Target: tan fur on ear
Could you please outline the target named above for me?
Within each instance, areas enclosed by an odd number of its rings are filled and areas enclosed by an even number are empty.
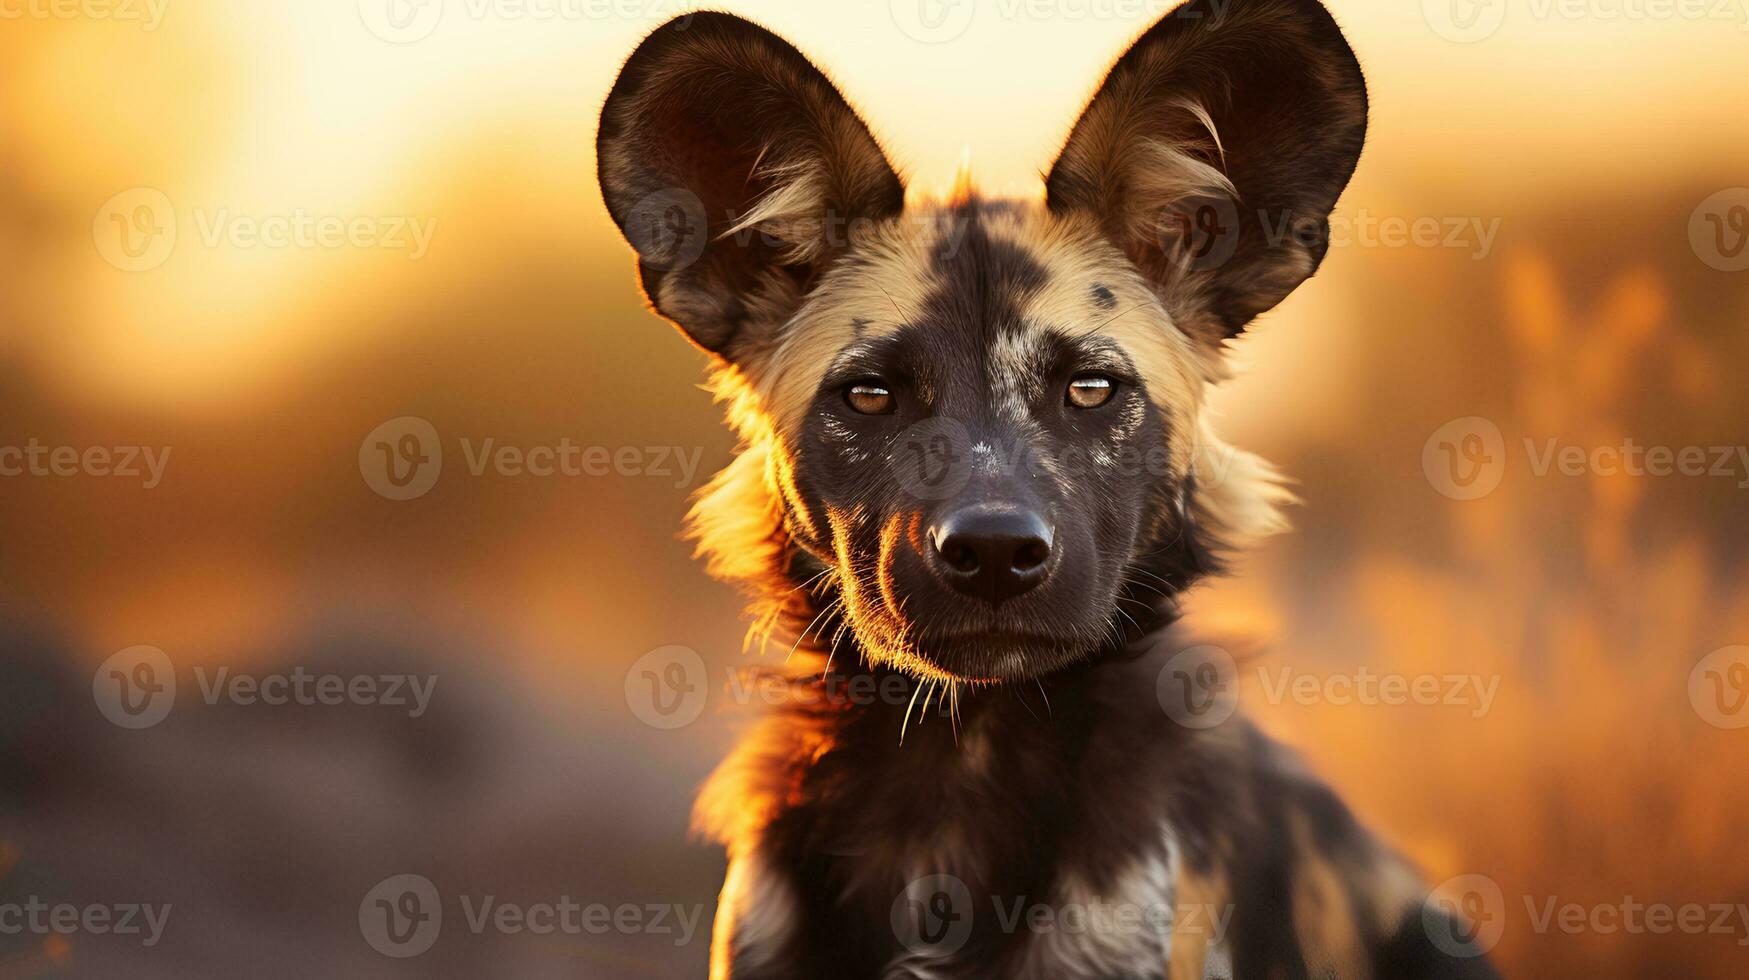
[[[772,188],[717,237],[729,240],[750,232],[764,233],[781,242],[780,254],[784,262],[795,265],[813,261],[828,251],[827,222],[824,217],[828,176],[819,160],[806,160],[777,166],[760,166],[754,173]]]
[[[1160,223],[1185,201],[1205,198],[1238,199],[1239,193],[1229,176],[1220,169],[1220,137],[1206,109],[1193,100],[1174,100],[1173,106],[1201,130],[1186,126],[1139,137],[1122,131],[1097,133],[1091,138],[1100,141],[1083,164],[1098,167],[1099,195],[1119,226],[1113,230],[1124,237],[1152,241],[1161,233]]]
[[[855,188],[871,179],[858,171],[869,167],[868,150],[869,133],[853,115],[830,119],[819,139],[830,149],[824,153],[784,159],[778,146],[764,145],[752,168],[748,183],[769,188],[716,237],[731,240],[752,233],[764,234],[777,243],[782,261],[794,265],[818,263],[852,244],[852,237],[866,231],[864,214],[846,208],[847,188]],[[851,173],[835,173],[833,168],[848,169]]]

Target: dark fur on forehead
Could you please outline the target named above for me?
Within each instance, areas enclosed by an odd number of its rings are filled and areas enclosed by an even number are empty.
[[[954,206],[949,223],[952,231],[937,244],[933,260],[937,280],[925,314],[946,325],[976,325],[986,330],[1017,327],[1017,307],[1027,296],[1043,286],[1047,277],[1043,263],[1020,244],[991,237],[985,218],[1009,212],[1014,206],[1007,202],[986,203],[974,196]]]

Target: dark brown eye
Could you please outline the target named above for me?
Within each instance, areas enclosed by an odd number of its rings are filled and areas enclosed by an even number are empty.
[[[846,400],[852,409],[859,413],[867,415],[883,415],[893,413],[896,409],[896,400],[890,391],[878,383],[872,382],[861,382],[851,385],[846,392]]]
[[[1101,375],[1082,375],[1073,379],[1068,388],[1066,399],[1070,406],[1082,409],[1096,408],[1108,402],[1115,391],[1116,385],[1111,379]]]

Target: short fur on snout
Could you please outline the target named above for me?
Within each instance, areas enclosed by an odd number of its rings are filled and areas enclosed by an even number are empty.
[[[1368,119],[1365,79],[1337,25],[1316,0],[1192,0],[1147,29],[1113,67],[1063,144],[1038,200],[985,200],[968,183],[946,201],[908,200],[900,176],[839,90],[790,44],[730,14],[691,13],[655,31],[629,58],[601,114],[597,167],[606,206],[636,252],[650,305],[711,356],[713,380],[743,445],[698,499],[691,525],[711,570],[753,596],[757,632],[796,641],[783,676],[797,696],[765,720],[713,779],[700,802],[699,823],[731,852],[712,953],[714,977],[916,977],[1491,976],[1461,924],[1432,906],[1403,863],[1366,834],[1331,793],[1241,719],[1190,725],[1163,697],[1169,658],[1185,645],[1176,598],[1236,549],[1280,529],[1285,490],[1268,464],[1219,440],[1202,405],[1228,371],[1225,344],[1319,269],[1328,248],[1328,217],[1359,160]],[[1078,935],[1005,925],[994,904],[1084,905],[1095,898],[1169,913],[1136,930]],[[917,724],[937,694],[951,706],[949,724]],[[943,909],[954,914],[920,929],[908,909]],[[1208,908],[1223,925],[1191,925],[1185,907]]]

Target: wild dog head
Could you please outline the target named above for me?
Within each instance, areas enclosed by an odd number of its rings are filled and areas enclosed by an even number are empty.
[[[1043,201],[984,201],[966,185],[946,201],[912,201],[871,132],[825,76],[784,40],[729,14],[692,14],[655,31],[630,58],[603,108],[597,156],[605,203],[635,250],[649,302],[713,358],[716,383],[746,444],[699,500],[693,524],[715,572],[734,580],[820,583],[868,659],[931,677],[977,681],[1037,676],[1094,654],[1147,609],[1137,596],[1173,595],[1211,567],[1219,551],[1276,529],[1282,492],[1267,464],[1219,444],[1203,420],[1204,390],[1223,377],[1224,345],[1316,271],[1328,246],[1328,217],[1361,152],[1368,107],[1361,69],[1332,19],[1315,0],[1192,0],[1146,31],[1109,72],[1048,172]]]

